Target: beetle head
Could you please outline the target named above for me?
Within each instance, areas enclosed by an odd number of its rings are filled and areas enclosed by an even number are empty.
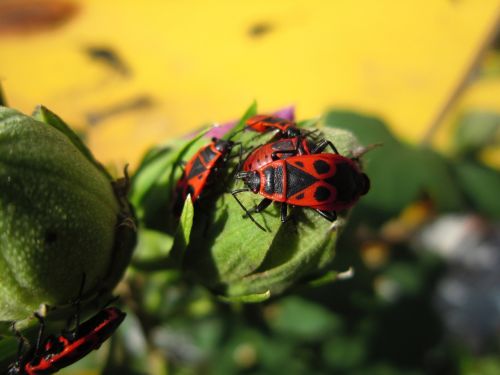
[[[245,185],[247,185],[252,191],[252,192],[256,193],[259,191],[260,185],[260,177],[258,172],[256,171],[251,171],[247,172],[239,172],[236,176],[236,178],[241,179],[244,181]]]

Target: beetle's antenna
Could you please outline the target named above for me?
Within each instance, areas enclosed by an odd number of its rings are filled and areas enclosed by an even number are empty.
[[[249,217],[259,228],[265,232],[266,232],[266,229],[255,220],[249,211],[242,203],[237,197],[236,194],[238,194],[242,192],[249,192],[252,190],[248,188],[243,188],[241,189],[233,190],[231,193],[232,195],[240,206],[245,212],[245,215]]]

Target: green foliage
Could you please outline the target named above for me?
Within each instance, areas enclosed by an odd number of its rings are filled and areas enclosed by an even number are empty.
[[[498,362],[493,355],[477,358],[469,353],[457,352],[456,347],[447,340],[442,318],[434,311],[433,300],[437,284],[446,266],[443,260],[424,251],[411,235],[392,242],[385,240],[382,229],[408,207],[423,199],[430,202],[436,214],[471,211],[494,219],[500,217],[497,195],[500,190],[500,174],[480,161],[479,154],[495,140],[498,124],[496,115],[475,113],[466,117],[458,126],[452,156],[444,156],[429,148],[410,145],[398,140],[380,119],[335,109],[320,120],[315,119],[298,122],[305,128],[319,127],[324,137],[333,140],[342,155],[355,156],[361,146],[379,145],[361,157],[361,162],[372,183],[371,191],[348,213],[342,213],[340,231],[331,232],[327,222],[310,210],[297,208],[292,211],[297,223],[280,224],[278,207],[270,207],[255,217],[268,231],[260,231],[248,218],[243,218],[241,209],[228,192],[236,186],[232,178],[238,160],[230,159],[227,174],[221,176],[211,188],[212,196],[193,205],[187,198],[181,217],[177,220],[171,213],[175,184],[182,173],[180,163],[210,141],[205,132],[192,139],[160,146],[148,152],[132,179],[131,198],[140,221],[139,241],[122,298],[128,308],[128,318],[108,348],[105,372],[126,374],[148,373],[195,374],[364,374],[368,375],[473,374],[498,373]],[[269,140],[271,136],[242,131],[243,119],[257,112],[255,102],[225,138],[243,142],[246,155],[250,149]],[[7,324],[3,324],[0,333],[9,337],[0,339],[0,369],[13,359],[17,345]],[[366,244],[379,242],[386,253],[375,266],[366,259]],[[77,364],[83,368],[94,368],[99,361],[94,355]],[[249,208],[258,202],[260,197],[249,193],[241,199]],[[346,280],[336,278],[339,271],[354,267],[354,276]],[[53,119],[45,120],[62,133],[66,130]]]
[[[496,356],[486,356],[482,358],[467,358],[463,361],[462,366],[462,373],[465,375],[495,375],[500,373],[500,359]]]
[[[371,192],[361,201],[386,219],[396,215],[405,207],[426,195],[430,196],[436,206],[443,211],[458,210],[464,207],[463,199],[459,188],[451,173],[449,161],[429,148],[417,148],[398,141],[389,131],[386,125],[378,119],[344,111],[333,111],[325,116],[325,125],[353,132],[363,145],[381,144],[381,146],[366,154],[365,162],[366,172],[372,181]]]
[[[279,207],[273,206],[254,216],[267,230],[262,232],[251,220],[243,216],[243,212],[229,192],[235,188],[243,186],[232,178],[239,161],[233,158],[214,183],[207,187],[206,198],[196,202],[192,228],[186,250],[181,263],[168,259],[152,263],[160,268],[181,269],[184,276],[209,288],[224,301],[239,302],[259,302],[283,291],[295,284],[326,273],[335,253],[335,242],[339,230],[332,231],[329,223],[310,209],[295,209],[293,213],[295,220],[282,224],[279,218]],[[155,249],[170,257],[168,246],[158,246],[156,239],[174,234],[177,223],[171,208],[176,197],[174,193],[175,185],[181,174],[179,164],[190,157],[209,142],[202,134],[181,146],[173,146],[164,152],[160,150],[148,153],[133,179],[131,199],[136,205],[138,216],[145,229],[140,232],[147,237],[139,240],[140,245],[134,262],[138,269],[146,269],[140,257],[151,257]],[[255,147],[269,140],[272,135],[266,134],[262,135],[248,131],[242,132],[245,119],[256,113],[255,102],[226,138],[242,144],[246,155]],[[321,128],[322,134],[328,139],[334,139],[340,152],[347,154],[360,145],[348,131],[326,128]],[[245,206],[250,208],[258,203],[262,198],[254,194],[249,193],[240,197]],[[162,233],[153,237],[150,230],[156,230]],[[317,122],[311,122],[305,125],[312,126]],[[171,243],[170,239],[165,238],[165,243]]]
[[[475,155],[482,149],[487,146],[500,145],[500,113],[476,111],[467,113],[461,117],[457,125],[454,137],[454,148],[456,153],[460,155]]]
[[[498,194],[500,190],[500,174],[499,172],[476,161],[470,160],[460,160],[454,164],[457,184],[462,188],[469,204],[472,209],[494,219],[500,219],[500,199],[498,199]]]
[[[36,107],[32,115],[33,118],[50,126],[56,129],[66,136],[77,149],[92,163],[98,168],[111,180],[111,177],[106,169],[95,159],[90,151],[75,132],[58,116],[47,108],[41,105]]]

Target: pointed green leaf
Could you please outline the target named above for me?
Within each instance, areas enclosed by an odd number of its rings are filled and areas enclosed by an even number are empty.
[[[181,263],[185,251],[189,243],[190,236],[193,224],[194,214],[194,208],[190,194],[186,198],[180,219],[179,225],[177,229],[171,251],[171,255],[177,258]]]
[[[271,293],[268,289],[266,292],[260,293],[251,294],[235,296],[221,296],[223,295],[218,296],[219,299],[225,302],[230,303],[259,303],[269,299],[271,295]]]
[[[66,136],[83,155],[96,166],[111,180],[111,177],[109,173],[93,156],[90,151],[77,135],[61,118],[44,106],[41,105],[36,107],[34,111],[32,116],[39,121],[51,126],[59,131]]]
[[[336,271],[330,271],[315,279],[314,280],[308,281],[308,285],[312,286],[313,287],[317,287],[331,283],[336,281],[337,279],[338,272]]]
[[[232,136],[242,130],[246,127],[246,120],[257,113],[257,103],[255,100],[245,112],[236,125],[233,129],[232,129],[221,138],[226,140],[231,139]]]

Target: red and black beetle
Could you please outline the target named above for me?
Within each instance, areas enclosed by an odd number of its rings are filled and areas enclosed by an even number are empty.
[[[183,173],[176,185],[175,192],[175,197],[173,210],[176,215],[180,216],[186,197],[190,194],[193,203],[197,201],[207,185],[213,180],[214,176],[226,163],[234,146],[240,144],[229,140],[225,140],[216,138],[212,138],[212,142],[197,151],[185,165]]]
[[[56,336],[52,335],[47,337],[41,344],[44,324],[42,318],[38,317],[41,323],[38,340],[36,346],[20,357],[8,370],[8,375],[26,374],[29,375],[52,374],[78,361],[92,351],[98,349],[115,331],[124,319],[126,314],[114,307],[109,307],[102,310],[91,318],[81,324],[78,324],[75,330]]]
[[[319,147],[326,147],[323,145],[330,145],[336,154],[338,152],[332,143],[327,144],[325,140],[321,140],[316,143],[303,136],[300,135],[295,137],[279,139],[279,140],[265,144],[254,149],[245,160],[241,168],[242,171],[248,171],[255,170],[277,159],[286,159],[287,157],[299,155],[310,154]],[[315,132],[310,132],[307,134],[311,134]]]
[[[293,121],[281,118],[271,115],[255,115],[246,120],[247,128],[257,132],[262,133],[266,132],[270,130],[279,130],[283,138],[291,138],[300,135],[300,131],[297,127],[295,122]]]
[[[308,154],[296,155],[283,159],[277,158],[277,154],[273,155],[274,160],[251,170],[238,172],[235,177],[243,180],[247,188],[233,190],[232,194],[247,216],[260,228],[266,230],[255,221],[251,214],[255,212],[260,212],[269,206],[273,201],[281,203],[281,222],[287,221],[287,206],[291,205],[312,208],[329,221],[333,221],[337,218],[336,211],[349,208],[355,204],[360,197],[368,192],[370,185],[369,179],[360,169],[356,162],[346,157],[339,155],[331,142],[323,140]],[[242,192],[253,192],[261,195],[265,198],[255,207],[249,210],[243,205],[236,195]],[[332,147],[336,153],[320,153],[328,146]]]

